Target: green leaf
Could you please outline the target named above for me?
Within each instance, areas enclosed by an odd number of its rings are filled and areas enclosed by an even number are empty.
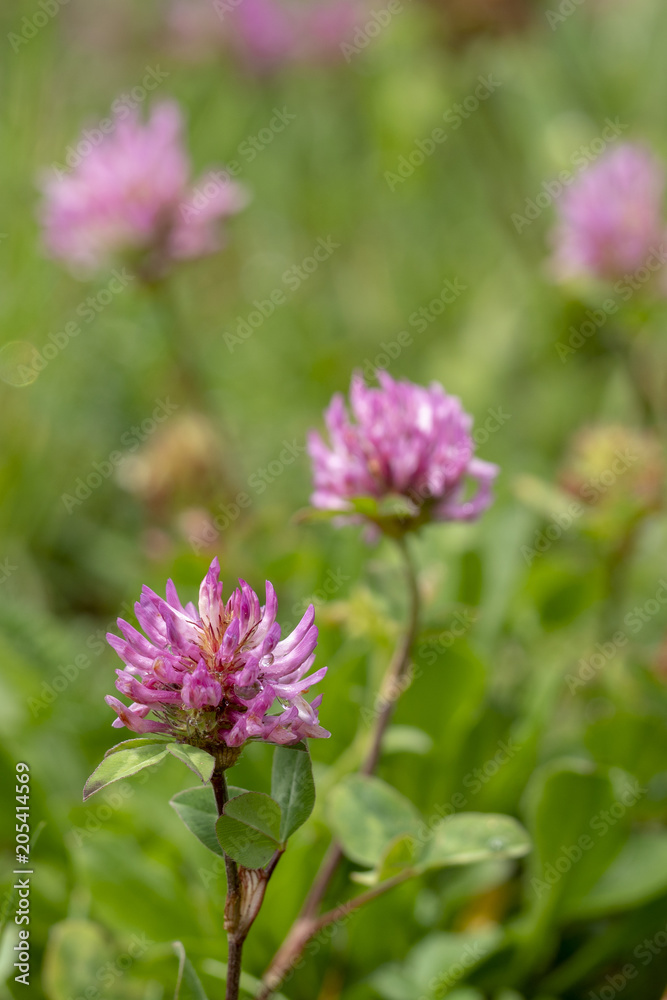
[[[618,710],[612,719],[599,719],[590,725],[585,734],[586,747],[598,763],[607,767],[620,767],[633,775],[642,783],[646,783],[655,775],[665,770],[665,762],[667,758],[667,730],[663,716],[651,715],[632,715]]]
[[[297,524],[308,524],[329,521],[344,515],[350,516],[350,511],[342,509],[324,509],[307,507],[297,511],[291,519]]]
[[[124,749],[104,758],[86,782],[83,797],[84,801],[101,789],[114,782],[128,777],[147,767],[155,764],[165,757],[168,751],[164,744],[152,744]]]
[[[218,812],[213,789],[209,786],[196,786],[178,793],[171,799],[170,804],[174,809],[187,827],[205,847],[220,857],[224,857],[224,853],[221,847],[216,834],[216,822],[218,818]]]
[[[108,757],[113,754],[124,750],[138,747],[142,747],[161,744],[164,745],[169,743],[171,738],[157,734],[149,736],[130,739],[122,742],[110,748],[105,752],[104,757]]]
[[[396,838],[391,842],[384,855],[377,870],[377,881],[381,882],[394,877],[406,869],[412,867],[415,862],[415,848],[416,842],[414,837],[408,834]]]
[[[389,494],[379,499],[372,496],[362,496],[350,499],[350,504],[355,511],[374,520],[381,520],[387,518],[415,518],[419,513],[419,507],[406,496],[399,494]]]
[[[225,806],[223,813],[216,822],[217,837],[223,849],[233,860],[247,868],[252,869],[262,868],[268,863],[275,852],[281,848],[280,834],[281,822],[281,808],[270,796],[256,792],[247,792],[231,799]]]
[[[343,516],[358,514],[371,520],[380,525],[388,525],[392,522],[418,519],[421,512],[419,507],[407,497],[401,494],[391,494],[379,499],[372,496],[362,496],[348,499],[348,506],[338,509],[324,509],[308,507],[297,512],[293,519],[298,523],[313,523],[330,520]]]
[[[210,780],[215,764],[215,758],[205,750],[185,744],[174,742],[168,737],[156,734],[148,737],[127,740],[111,748],[106,752],[105,757],[130,749],[141,748],[152,746],[166,748],[168,752],[184,763],[205,783]]]
[[[414,867],[416,852],[416,838],[409,833],[396,838],[389,844],[376,868],[370,871],[351,872],[351,879],[359,884],[371,887],[390,879]]]
[[[465,865],[471,865],[490,860],[503,860],[520,857],[528,853],[531,847],[530,838],[520,823],[511,817],[492,814],[463,813],[453,815],[440,822],[434,831],[429,831],[427,840],[424,834],[428,829],[425,823],[420,825],[419,836],[409,834],[395,839],[388,847],[373,873],[355,873],[354,880],[371,886],[411,869],[411,874],[418,875],[433,869]]]
[[[475,989],[470,987],[464,987],[463,989],[457,990],[448,994],[448,1000],[484,1000],[484,995]]]
[[[105,967],[113,958],[109,937],[100,925],[82,919],[68,919],[54,925],[50,930],[42,972],[44,991],[49,1000],[68,1000],[72,997],[85,995],[85,991],[95,982],[99,970]]]
[[[280,842],[285,842],[309,817],[313,809],[315,801],[315,786],[313,778],[310,756],[307,746],[301,744],[296,747],[277,746],[274,752],[272,772],[271,795],[281,808]]]
[[[573,905],[575,900],[587,895],[618,854],[628,835],[629,808],[620,802],[609,778],[587,763],[578,761],[555,761],[535,772],[527,788],[525,797],[528,828],[536,845],[531,860],[526,889],[529,903],[533,904],[534,913]]]
[[[377,501],[377,513],[380,518],[406,518],[410,519],[418,516],[420,512],[419,506],[406,496],[401,494],[390,494]]]
[[[168,747],[168,751],[175,757],[184,763],[205,783],[210,781],[215,765],[215,758],[210,754],[204,750],[186,744],[172,743]]]
[[[427,841],[416,866],[420,872],[435,868],[475,863],[492,859],[520,858],[531,850],[530,838],[520,823],[511,817],[502,815],[477,813],[460,813],[448,817],[438,824],[431,839]]]
[[[513,481],[513,490],[519,501],[538,513],[543,517],[550,519],[558,515],[568,515],[573,496],[551,483],[529,474],[520,474]]]
[[[399,494],[391,494],[379,499],[371,496],[362,496],[348,500],[354,511],[374,523],[386,533],[397,537],[407,528],[417,528],[426,517],[423,510],[406,496]]]
[[[638,833],[632,836],[615,860],[586,896],[566,910],[569,919],[594,919],[621,911],[638,907],[664,894],[667,890],[667,832],[659,830]]]
[[[482,995],[460,983],[476,967],[495,951],[503,939],[503,933],[498,927],[459,934],[440,932],[427,935],[408,954],[404,962],[388,964],[377,969],[369,978],[369,982],[380,995],[388,1000],[440,1000],[446,995],[448,999],[461,996],[461,1000],[476,1000]]]
[[[228,799],[232,799],[244,794],[248,794],[248,790],[237,786],[228,785],[227,791]]]
[[[191,963],[187,958],[183,944],[178,941],[172,944],[173,949],[179,961],[179,968],[174,1000],[207,1000],[207,996],[199,979]]]
[[[411,753],[422,756],[428,755],[433,748],[433,740],[430,735],[418,727],[406,725],[391,725],[386,732],[382,744],[382,752],[384,756],[394,753]]]
[[[421,820],[412,803],[390,786],[376,777],[350,775],[337,785],[330,794],[328,808],[330,824],[345,853],[351,860],[370,867],[377,867],[392,841],[404,834],[416,834]]]

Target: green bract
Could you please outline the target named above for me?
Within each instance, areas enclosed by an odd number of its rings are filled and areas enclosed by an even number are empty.
[[[204,783],[210,780],[215,764],[215,758],[205,751],[188,745],[176,743],[160,736],[127,740],[111,748],[87,781],[84,788],[84,801],[103,788],[114,782],[130,777],[145,768],[158,763],[169,754],[186,764]]]

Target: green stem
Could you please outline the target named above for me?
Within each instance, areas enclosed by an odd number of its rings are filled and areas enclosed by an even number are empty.
[[[270,964],[264,976],[264,984],[255,1000],[268,1000],[300,957],[308,942],[326,925],[339,919],[379,894],[375,889],[364,893],[320,917],[317,916],[326,893],[344,855],[340,846],[335,840],[330,846],[322,862],[311,889],[297,918],[292,925],[283,943]],[[405,687],[410,664],[410,656],[418,626],[420,607],[420,598],[416,572],[405,536],[401,536],[397,541],[403,560],[405,577],[409,596],[409,607],[406,628],[391,660],[383,681],[381,706],[375,721],[368,750],[359,770],[361,774],[370,775],[375,771],[380,756],[383,737],[391,719],[397,701]],[[398,877],[385,885],[386,890],[404,879]]]
[[[624,330],[612,333],[611,342],[611,347],[619,360],[628,380],[632,387],[641,415],[644,424],[650,427],[661,425],[662,416],[654,398],[653,387],[650,383],[651,374],[647,369],[644,359],[639,356],[636,346],[630,341],[630,335]]]
[[[325,913],[320,916],[305,917],[301,915],[295,922],[265,976],[263,986],[254,1000],[267,1000],[280,985],[288,971],[298,960],[308,942],[327,926],[342,921],[350,914],[415,875],[412,869],[406,870]]]
[[[603,641],[619,629],[619,622],[622,616],[622,608],[627,586],[627,578],[635,548],[638,525],[635,523],[629,527],[620,543],[614,547],[604,560],[605,580],[605,597],[602,609],[601,622]]]
[[[167,279],[163,279],[144,283],[144,287],[148,291],[160,331],[168,350],[176,376],[177,382],[183,394],[197,408],[202,408],[202,402],[206,395],[206,388],[202,381],[200,371],[195,359],[192,345],[187,342],[176,301]]]
[[[229,935],[226,990],[225,995],[225,1000],[238,1000],[239,995],[242,964],[242,951],[244,942],[244,938]]]
[[[368,752],[360,770],[362,774],[369,775],[374,772],[380,757],[382,741],[392,716],[396,702],[405,687],[410,665],[410,656],[418,627],[420,599],[416,573],[405,535],[396,540],[403,559],[405,576],[409,597],[409,608],[407,625],[401,641],[395,651],[384,679],[381,694],[381,707],[374,727]]]
[[[241,906],[241,889],[237,864],[225,853],[225,863],[227,878],[227,895],[225,909],[225,926],[228,936],[228,955],[225,1000],[238,1000],[242,965],[242,951],[245,935],[238,932]],[[218,759],[211,780],[219,816],[221,815],[229,798],[224,766]]]

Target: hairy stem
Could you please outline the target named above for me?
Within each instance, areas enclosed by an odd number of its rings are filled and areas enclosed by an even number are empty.
[[[264,975],[264,984],[255,1000],[266,1000],[279,986],[291,968],[295,966],[308,942],[325,926],[338,920],[403,879],[398,877],[364,893],[319,917],[317,915],[327,891],[343,857],[341,846],[335,840],[329,847],[300,913]],[[403,560],[409,599],[409,607],[406,628],[395,650],[384,678],[380,694],[380,705],[372,730],[367,752],[359,769],[361,774],[370,775],[375,771],[380,757],[383,737],[391,719],[396,702],[405,688],[409,672],[411,652],[419,621],[420,598],[415,569],[406,540],[404,535],[397,540]]]
[[[257,995],[256,1000],[267,1000],[280,985],[290,970],[296,966],[308,942],[327,926],[344,920],[347,916],[414,875],[413,870],[406,870],[346,902],[339,905],[319,916],[306,916],[302,913],[292,926],[286,938],[265,975],[263,987]]]
[[[408,879],[415,876],[415,872],[411,869],[406,869],[395,876],[373,887],[344,903],[321,915],[315,922],[314,934],[327,926],[343,919],[349,914],[362,907]]]
[[[228,956],[225,1000],[238,1000],[240,984],[242,951],[245,935],[238,934],[241,904],[241,890],[237,863],[225,853],[225,863],[227,879],[227,895],[225,909],[225,926],[228,936]],[[222,815],[225,805],[229,799],[224,767],[218,758],[211,780],[217,805],[218,815]]]
[[[622,611],[632,560],[636,546],[638,522],[629,527],[621,540],[603,560],[606,580],[606,591],[601,613],[601,633],[604,640],[619,628],[619,622],[622,618]]]
[[[238,1000],[240,987],[240,980],[242,968],[242,951],[245,938],[235,936],[230,934],[228,937],[228,951],[227,974],[225,1000]]]
[[[168,283],[168,278],[144,283],[149,293],[160,331],[169,352],[178,384],[186,399],[196,406],[201,407],[205,391],[192,347],[187,345],[184,331],[181,323],[178,309],[173,292]]]
[[[369,750],[360,770],[362,774],[369,775],[374,772],[380,756],[383,737],[393,714],[395,704],[405,687],[410,665],[410,656],[418,626],[420,598],[415,570],[406,540],[404,536],[399,539],[399,547],[404,561],[405,575],[409,596],[409,609],[407,626],[391,661],[383,682],[379,712],[373,730]]]
[[[641,356],[638,346],[632,342],[627,331],[623,330],[614,334],[611,340],[611,347],[619,361],[622,369],[634,392],[638,408],[644,424],[649,427],[660,426],[663,419],[659,407],[656,403],[652,381],[653,373],[645,358]]]

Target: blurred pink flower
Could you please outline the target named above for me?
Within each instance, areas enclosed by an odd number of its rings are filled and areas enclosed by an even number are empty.
[[[230,30],[230,40],[233,46],[246,62],[257,70],[278,66],[295,58],[299,43],[298,23],[291,10],[279,0],[241,0],[231,13],[224,14]]]
[[[350,404],[355,423],[350,419],[342,395],[335,395],[325,415],[331,445],[326,444],[318,432],[310,432],[308,445],[313,464],[315,489],[310,501],[318,508],[349,511],[352,499],[368,496],[378,499],[399,494],[415,506],[422,520],[446,521],[476,519],[492,502],[491,489],[498,467],[474,457],[474,443],[471,434],[472,418],[464,412],[458,399],[448,395],[437,382],[426,388],[407,381],[394,381],[386,372],[380,372],[380,388],[368,388],[359,374],[353,377],[350,393]],[[472,497],[465,497],[468,479],[477,482],[477,491]]]
[[[125,726],[138,733],[157,732],[173,735],[177,740],[211,750],[221,746],[240,747],[251,739],[286,745],[308,737],[329,737],[329,733],[319,724],[318,711],[322,695],[309,703],[303,695],[326,675],[326,666],[306,676],[314,662],[318,635],[312,604],[292,633],[281,640],[281,626],[276,622],[277,600],[273,586],[267,581],[265,606],[244,580],[224,604],[217,557],[200,586],[198,610],[192,603],[182,606],[172,581],[168,581],[165,600],[145,586],[134,610],[145,636],[121,618],[117,621],[124,638],[108,633],[108,641],[126,665],[117,671],[116,688],[134,702],[128,707],[112,695],[105,699],[118,715],[114,727]],[[281,709],[273,715],[270,710],[277,702]]]
[[[168,24],[174,42],[183,54],[209,54],[214,45],[228,48],[254,73],[261,74],[273,72],[288,64],[315,64],[325,61],[335,61],[343,59],[342,44],[351,42],[362,11],[364,0],[224,0],[173,0],[168,17]]]
[[[553,235],[555,250],[553,263],[557,276],[562,279],[586,276],[612,281],[641,268],[659,249],[666,232],[663,217],[664,167],[648,150],[639,145],[624,144],[600,156],[599,161],[587,168],[562,195],[559,207],[559,221]]]
[[[305,24],[305,33],[309,42],[311,56],[314,60],[325,59],[341,59],[343,44],[352,45],[355,30],[359,25],[362,15],[368,13],[360,2],[351,3],[350,0],[330,0],[330,2],[322,3],[309,8]]]
[[[126,108],[112,120],[113,128],[105,133],[98,129],[101,138],[96,146],[90,138],[78,145],[80,160],[68,174],[59,173],[44,180],[41,218],[47,251],[83,272],[94,272],[117,258],[129,259],[145,278],[159,277],[174,261],[211,254],[222,246],[219,221],[241,210],[247,199],[243,189],[223,171],[211,171],[190,186],[190,166],[182,138],[183,122],[179,107],[171,101],[156,105],[146,123]]]

